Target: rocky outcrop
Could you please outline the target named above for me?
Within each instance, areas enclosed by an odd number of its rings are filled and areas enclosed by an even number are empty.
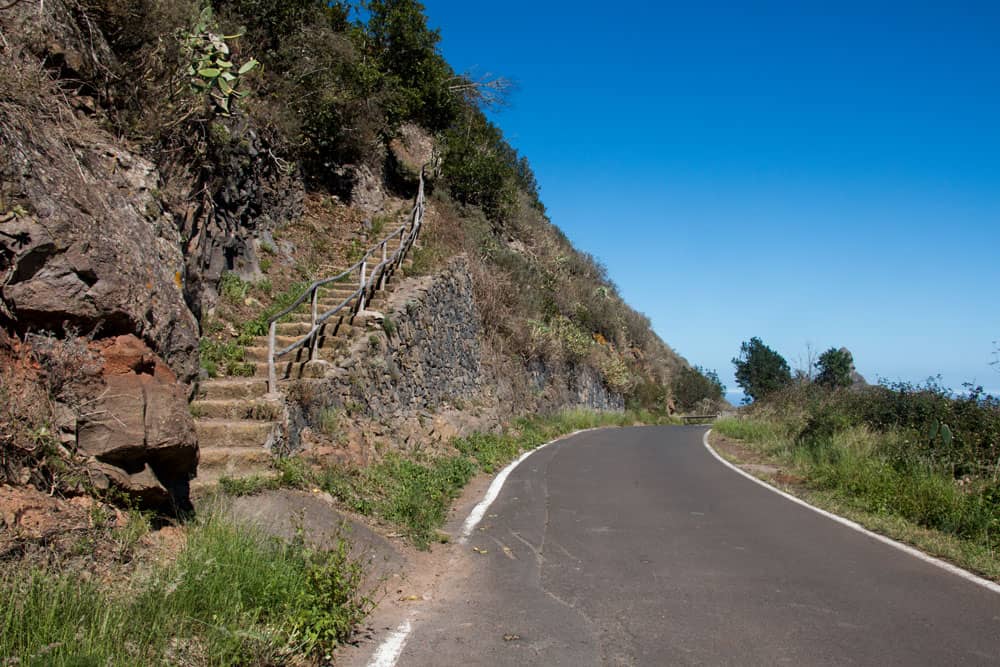
[[[187,482],[197,463],[198,450],[187,406],[188,386],[198,369],[198,325],[185,300],[185,267],[180,233],[162,202],[162,180],[157,168],[100,127],[77,102],[87,91],[58,85],[49,74],[89,76],[110,57],[98,31],[82,32],[78,9],[57,1],[44,4],[44,15],[23,21],[24,33],[6,32],[22,15],[14,12],[0,16],[5,34],[23,40],[34,55],[9,43],[0,52],[0,195],[0,326],[27,342],[42,369],[52,407],[59,451],[75,466],[82,455],[89,484],[120,489],[145,506],[184,509],[187,505]]]
[[[104,36],[87,15],[80,3],[69,0],[47,0],[43,2],[23,1],[3,10],[1,20],[6,35],[16,35],[20,43],[25,45],[42,63],[60,78],[72,82],[77,92],[95,93],[95,83],[104,79],[116,62],[111,49]]]
[[[541,405],[548,409],[558,409],[562,407],[579,407],[597,410],[623,410],[625,406],[623,396],[613,392],[605,386],[598,371],[584,364],[568,364],[552,366],[540,360],[534,360],[527,365],[527,371],[532,389]]]
[[[274,154],[268,138],[244,115],[230,118],[216,118],[210,124],[204,148],[207,154],[196,160],[200,170],[180,176],[181,188],[172,188],[172,207],[177,213],[177,224],[185,241],[186,273],[186,288],[188,300],[198,315],[212,308],[218,299],[217,287],[224,273],[233,272],[245,280],[254,281],[262,278],[258,258],[259,241],[277,227],[303,213],[304,187],[296,171]],[[201,192],[195,203],[186,204],[191,192]]]
[[[396,191],[408,194],[416,190],[418,186],[420,174],[425,165],[432,164],[435,157],[435,147],[433,138],[423,129],[412,123],[405,123],[399,128],[397,136],[389,142],[385,164],[385,181]],[[433,173],[427,173],[428,178],[433,177]]]
[[[96,469],[105,475],[108,483],[139,499],[147,506],[167,507],[174,503],[181,509],[188,509],[188,485],[196,470],[198,461],[198,447],[192,418],[189,412],[186,392],[172,371],[144,344],[132,335],[93,343],[91,347],[101,358],[100,393],[90,402],[77,421],[77,445],[80,451],[97,461]]]

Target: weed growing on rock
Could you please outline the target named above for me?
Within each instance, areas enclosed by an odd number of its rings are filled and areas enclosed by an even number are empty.
[[[247,296],[252,284],[241,279],[237,274],[230,272],[225,272],[222,277],[219,284],[219,290],[221,295],[232,303],[241,303]]]
[[[397,333],[398,327],[395,321],[388,315],[383,318],[382,325],[383,330],[388,337],[391,337]]]

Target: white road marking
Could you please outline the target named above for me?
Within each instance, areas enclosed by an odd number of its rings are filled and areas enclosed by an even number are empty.
[[[985,579],[945,561],[931,556],[915,548],[872,531],[855,522],[814,506],[797,497],[785,492],[750,474],[721,457],[710,445],[708,439],[711,429],[703,435],[703,443],[709,453],[724,465],[755,483],[760,485],[789,500],[813,511],[825,517],[919,559],[949,572],[995,593],[1000,594],[1000,585],[992,581]]]
[[[457,543],[464,544],[480,522],[491,505],[497,498],[507,478],[513,470],[532,454],[554,443],[594,429],[583,429],[560,437],[537,447],[526,452],[502,470],[492,482],[484,497],[473,509],[465,521]]]
[[[394,667],[402,652],[412,628],[411,621],[407,619],[381,644],[369,663],[367,667]]]

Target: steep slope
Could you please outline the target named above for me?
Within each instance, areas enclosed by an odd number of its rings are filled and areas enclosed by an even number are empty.
[[[369,3],[362,21],[345,4],[313,0],[167,0],[52,0],[0,8],[0,218],[0,323],[44,370],[52,392],[59,393],[52,350],[85,348],[90,372],[55,404],[53,446],[112,467],[103,481],[145,498],[182,505],[198,457],[192,420],[177,407],[192,397],[202,445],[251,443],[264,452],[274,423],[282,423],[281,454],[310,443],[369,458],[390,447],[433,441],[517,415],[572,406],[668,408],[671,377],[687,364],[652,332],[648,320],[624,303],[600,263],[575,249],[547,217],[530,167],[482,112],[503,82],[478,82],[453,71],[438,51],[439,36],[414,0]],[[428,221],[404,282],[387,300],[380,328],[327,329],[321,338],[319,360],[352,359],[322,372],[322,391],[290,382],[286,402],[265,398],[254,378],[262,374],[267,321],[312,281],[347,267],[412,201],[424,164],[428,164]],[[304,329],[290,320],[279,325],[280,343]],[[281,368],[289,376],[309,374],[299,358]],[[328,306],[348,292],[332,288],[321,303]],[[41,330],[47,343],[23,345]]]

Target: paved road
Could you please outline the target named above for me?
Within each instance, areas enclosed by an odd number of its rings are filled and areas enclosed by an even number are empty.
[[[748,481],[714,460],[703,447],[701,427],[651,427],[586,433],[537,452],[512,473],[450,581],[432,605],[420,611],[398,665],[776,665],[1000,665],[1000,596],[802,508]]]

